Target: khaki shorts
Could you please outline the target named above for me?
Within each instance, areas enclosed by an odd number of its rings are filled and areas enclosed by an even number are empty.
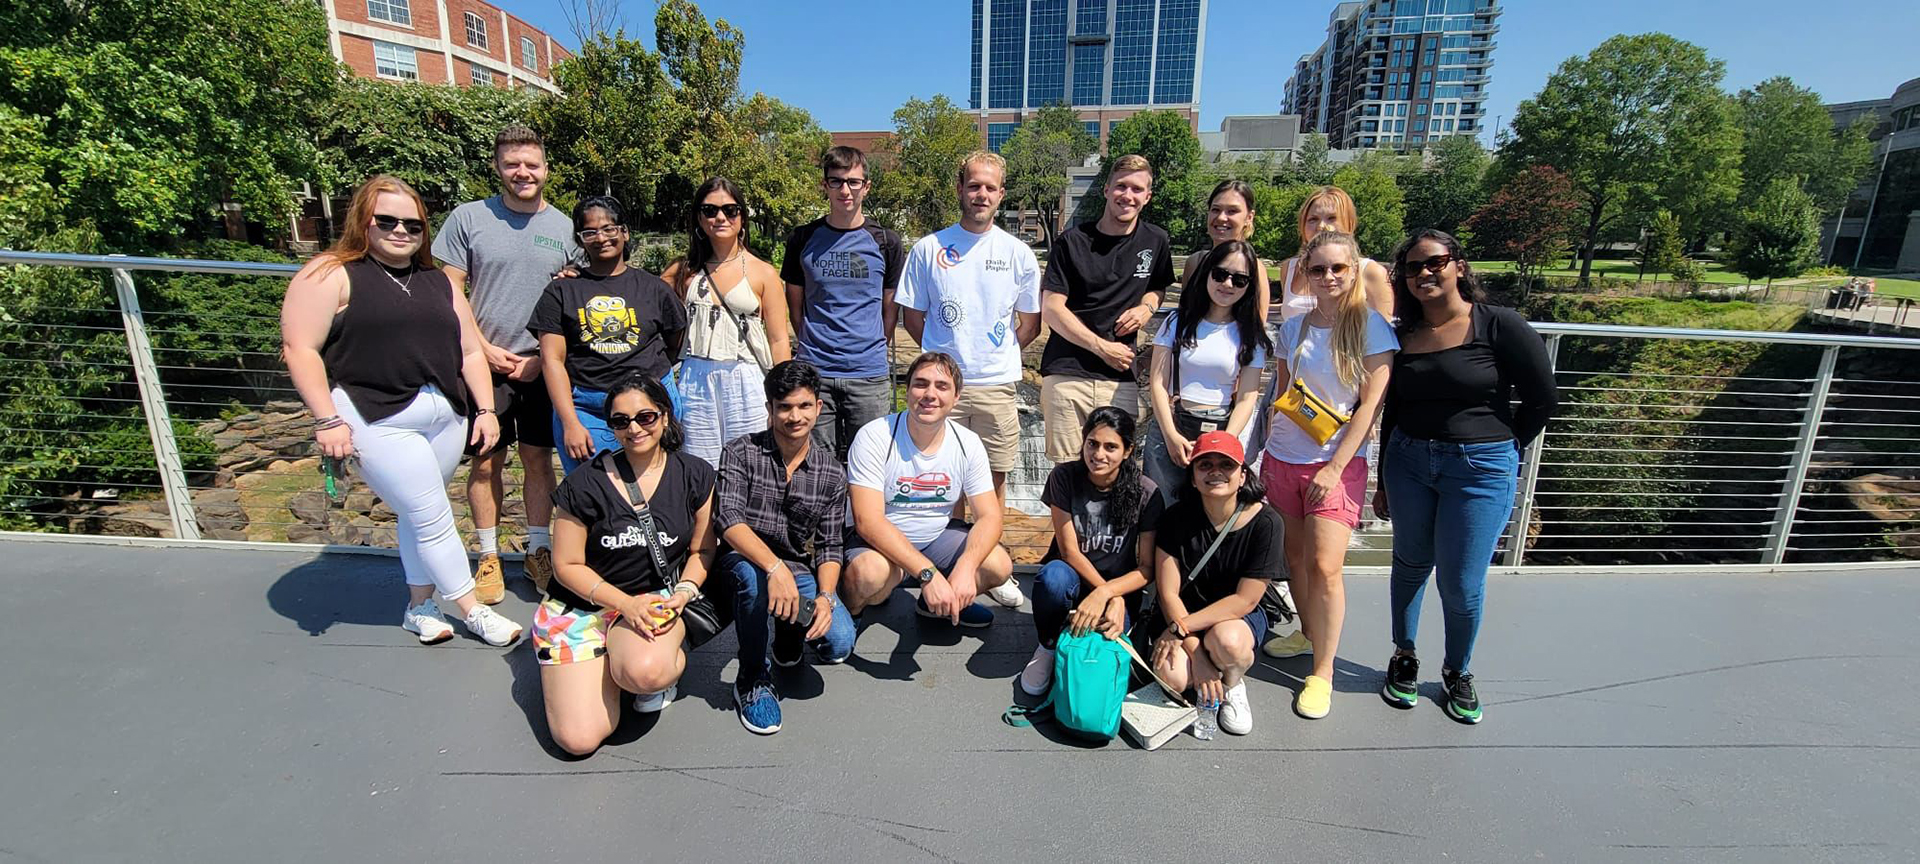
[[[949,419],[977,434],[985,445],[991,471],[1008,473],[1019,464],[1019,431],[1017,382],[1000,385],[964,386]]]
[[[1055,374],[1042,377],[1041,401],[1049,459],[1057,464],[1080,458],[1083,440],[1081,429],[1086,419],[1096,408],[1110,405],[1125,410],[1137,419],[1141,412],[1139,387],[1132,381],[1114,381]]]

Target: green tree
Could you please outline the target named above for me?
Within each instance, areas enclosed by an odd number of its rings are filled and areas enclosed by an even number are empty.
[[[1153,167],[1154,179],[1153,196],[1141,217],[1167,231],[1176,250],[1199,248],[1204,242],[1204,195],[1211,189],[1197,188],[1207,178],[1200,172],[1201,152],[1199,140],[1185,115],[1170,111],[1158,110],[1135,114],[1113,125],[1093,188],[1103,190],[1110,175],[1113,160],[1132,153],[1145,157]],[[1098,219],[1105,208],[1104,196],[1092,194],[1082,199],[1074,220],[1082,222]]]
[[[1725,65],[1690,43],[1657,33],[1609,38],[1588,55],[1565,60],[1536,97],[1522,102],[1514,115],[1513,136],[1500,155],[1514,164],[1508,173],[1530,165],[1551,166],[1566,174],[1584,199],[1586,210],[1580,241],[1582,283],[1589,279],[1595,246],[1612,223],[1636,207],[1663,206],[1672,211],[1689,233],[1703,230],[1714,215],[1732,202],[1738,191],[1740,134],[1728,97],[1720,90]]]
[[[1734,269],[1751,279],[1767,279],[1769,289],[1774,279],[1795,276],[1813,264],[1818,255],[1819,213],[1811,197],[1800,187],[1803,181],[1796,177],[1777,177],[1742,214],[1741,222],[1732,237],[1731,250]]]
[[[784,237],[788,230],[814,216],[820,208],[820,159],[830,144],[830,136],[807,112],[761,93],[755,93],[736,108],[733,127],[752,133],[742,154],[727,170],[750,199],[754,232],[748,237],[760,254],[772,254],[772,244]]]
[[[1390,255],[1404,237],[1406,207],[1397,177],[1402,162],[1389,154],[1371,152],[1336,171],[1331,184],[1345,190],[1353,199],[1359,219],[1355,234],[1361,248],[1367,255],[1378,258]]]
[[[345,82],[314,130],[320,153],[315,177],[324,194],[343,195],[375,173],[393,174],[413,185],[436,212],[446,212],[453,205],[492,194],[498,184],[490,167],[494,135],[506,124],[528,122],[535,101],[528,90],[385,82],[354,78]]]
[[[698,184],[708,177],[731,170],[736,160],[748,147],[752,131],[735,126],[739,100],[738,84],[745,43],[743,34],[722,18],[710,22],[695,4],[686,0],[663,0],[655,15],[655,45],[671,84],[673,110],[661,119],[666,125],[672,156],[668,172],[687,184]],[[684,204],[683,197],[669,203]]]
[[[1585,203],[1568,176],[1547,166],[1535,166],[1517,174],[1465,223],[1475,239],[1474,254],[1485,258],[1513,260],[1520,279],[1522,299],[1545,264],[1563,255],[1579,226]]]
[[[1685,261],[1684,246],[1679,223],[1670,211],[1662,210],[1657,212],[1648,224],[1640,246],[1640,276],[1644,277],[1647,272],[1673,274],[1679,270]]]
[[[896,220],[898,229],[912,234],[931,233],[958,220],[958,206],[954,191],[954,180],[961,158],[981,145],[973,117],[953,104],[945,95],[936,95],[930,100],[911,98],[893,113],[895,133],[882,152],[886,163],[869,198],[875,210]]]
[[[1315,132],[1302,135],[1297,149],[1285,175],[1287,179],[1317,186],[1329,184],[1336,170],[1330,159],[1329,141],[1326,135]]]
[[[1452,233],[1488,200],[1485,178],[1491,158],[1472,135],[1455,135],[1441,138],[1428,149],[1425,167],[1405,173],[1401,179],[1407,207],[1406,225],[1416,229],[1433,228]]]
[[[679,114],[670,82],[657,53],[618,31],[598,34],[584,41],[578,54],[555,65],[552,75],[563,94],[543,98],[534,108],[534,123],[544,134],[556,184],[574,194],[612,194],[645,217],[670,156],[669,135]]]
[[[1006,198],[1010,204],[1032,208],[1040,213],[1046,247],[1051,252],[1058,230],[1060,203],[1068,187],[1068,170],[1081,165],[1099,146],[1098,138],[1086,130],[1075,111],[1062,102],[1043,107],[1026,120],[1002,146],[1001,154],[1007,161]]]
[[[1259,181],[1251,183],[1255,195],[1254,208],[1255,212],[1254,233],[1249,242],[1263,258],[1278,260],[1293,256],[1301,245],[1297,216],[1300,207],[1317,187],[1314,183],[1298,182],[1278,183]]]
[[[1817,92],[1796,85],[1786,77],[1774,77],[1741,91],[1736,98],[1740,126],[1746,130],[1742,151],[1743,181],[1739,200],[1743,211],[1761,198],[1779,177],[1801,177],[1801,186],[1820,213],[1838,213],[1871,165],[1871,143],[1866,136],[1876,121],[1864,116],[1847,129],[1836,129]]]

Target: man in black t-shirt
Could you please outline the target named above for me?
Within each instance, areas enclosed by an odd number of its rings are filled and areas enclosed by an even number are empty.
[[[1139,390],[1132,373],[1136,335],[1161,302],[1163,291],[1175,281],[1168,236],[1163,229],[1139,219],[1151,196],[1152,168],[1144,157],[1129,154],[1114,161],[1105,192],[1106,204],[1100,220],[1075,226],[1058,238],[1042,281],[1042,316],[1052,333],[1043,352],[1041,402],[1046,428],[1048,457],[1058,464],[1078,458],[1082,424],[1094,408],[1111,404],[1137,416],[1141,413]]]

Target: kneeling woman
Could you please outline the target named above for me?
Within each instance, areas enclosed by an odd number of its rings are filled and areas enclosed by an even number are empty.
[[[689,637],[682,610],[702,594],[717,547],[710,517],[716,475],[712,466],[680,451],[681,432],[664,385],[653,377],[633,376],[613,386],[607,394],[607,419],[621,447],[583,464],[554,492],[553,552],[556,574],[535,616],[535,640],[548,722],[555,743],[578,756],[593,752],[619,725],[621,691],[634,693],[636,711],[658,712],[671,702],[684,667]],[[713,599],[714,606],[731,606],[731,595]]]
[[[1144,563],[1150,561],[1162,503],[1156,487],[1133,459],[1135,424],[1132,414],[1110,405],[1094,409],[1083,426],[1082,458],[1053,468],[1040,499],[1050,507],[1054,539],[1037,579],[1031,602],[1040,644],[1019,679],[1023,691],[1036,697],[1048,692],[1054,667],[1055,644],[1062,631],[1071,628],[1076,635],[1095,629],[1118,637],[1140,614],[1142,589],[1148,584]]]
[[[1259,604],[1269,580],[1280,578],[1283,527],[1278,513],[1261,502],[1265,493],[1257,476],[1247,467],[1239,441],[1230,433],[1215,431],[1199,435],[1189,465],[1191,488],[1161,518],[1156,536],[1155,577],[1159,603],[1146,632],[1158,634],[1151,647],[1151,662],[1163,681],[1175,688],[1193,690],[1198,704],[1220,704],[1219,727],[1230,734],[1248,734],[1253,727],[1244,674],[1253,665],[1256,635],[1265,633],[1268,621]]]

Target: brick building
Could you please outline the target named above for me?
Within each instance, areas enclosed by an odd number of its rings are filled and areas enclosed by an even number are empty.
[[[478,0],[320,0],[327,14],[330,46],[334,56],[359,76],[391,80],[416,80],[424,83],[538,88],[552,93],[558,90],[552,79],[552,65],[573,55],[543,31],[497,7]]]

